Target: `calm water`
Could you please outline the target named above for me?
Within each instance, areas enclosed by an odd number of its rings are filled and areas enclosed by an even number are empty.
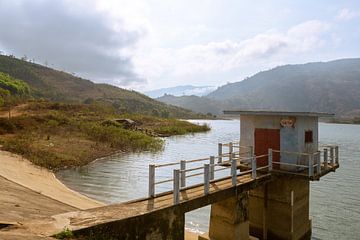
[[[212,121],[206,120],[194,122],[207,123],[213,128],[210,132],[191,135],[166,138],[164,150],[158,153],[124,154],[120,154],[98,160],[84,167],[58,172],[58,177],[69,187],[91,197],[107,203],[116,203],[146,196],[148,183],[148,164],[175,161],[183,159],[194,159],[216,154],[218,142],[226,142],[233,141],[239,138],[239,121],[224,121],[220,120]],[[341,167],[334,173],[329,174],[321,179],[321,181],[311,183],[311,204],[310,214],[313,221],[313,239],[360,239],[360,125],[323,124],[319,126],[320,144],[338,144],[340,148],[340,161]],[[186,227],[194,231],[204,232],[208,230],[209,212],[209,206],[186,214]],[[157,179],[170,177],[172,173],[171,168],[156,170]],[[170,189],[171,185],[158,186],[157,191],[162,191]]]

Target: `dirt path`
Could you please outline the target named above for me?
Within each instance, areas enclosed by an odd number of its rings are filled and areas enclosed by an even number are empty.
[[[23,110],[29,105],[25,103],[26,104],[23,104],[16,106],[10,110],[12,111],[10,112],[12,117],[19,116],[23,114]],[[8,118],[9,116],[9,112],[7,110],[4,110],[0,111],[0,117],[3,118]]]

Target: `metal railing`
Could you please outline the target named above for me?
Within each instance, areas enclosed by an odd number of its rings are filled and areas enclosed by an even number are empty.
[[[324,146],[322,150],[312,153],[291,152],[269,149],[267,154],[255,156],[253,153],[253,147],[249,146],[240,146],[238,142],[232,142],[224,144],[219,143],[218,156],[211,156],[206,158],[202,158],[190,160],[183,160],[175,162],[149,165],[149,197],[155,197],[155,186],[166,183],[173,182],[173,194],[174,204],[180,203],[180,191],[185,188],[200,185],[204,185],[204,194],[207,195],[210,191],[210,183],[216,181],[228,178],[231,178],[232,187],[237,185],[237,177],[247,174],[253,179],[257,179],[257,172],[261,170],[266,173],[273,171],[286,171],[287,173],[307,176],[312,177],[317,174],[321,174],[322,168],[326,170],[329,166],[334,166],[339,163],[339,152],[337,146]],[[162,168],[164,167],[174,167],[172,177],[161,181],[155,181],[155,172],[157,168]],[[203,180],[198,184],[187,185],[187,179],[197,176],[203,176]],[[297,158],[296,164],[280,160],[287,155],[295,155]],[[259,158],[266,158],[267,162],[261,166],[258,166],[257,162]],[[216,177],[215,173],[224,171],[229,170],[229,174],[226,174],[221,177]],[[274,153],[280,153],[280,159],[274,160]],[[196,165],[190,168],[186,168],[188,164]],[[228,148],[226,153],[224,153],[224,147]],[[234,148],[238,148],[240,151],[234,151]]]
[[[277,170],[284,170],[291,174],[302,175],[310,177],[313,177],[317,175],[321,175],[322,171],[327,171],[329,168],[339,164],[339,150],[338,146],[332,145],[326,145],[328,146],[323,146],[317,151],[312,153],[296,152],[283,151],[268,149],[273,153],[280,153],[280,161],[272,162],[273,166],[277,166]],[[288,161],[281,159],[285,158],[286,160],[286,155],[296,155],[296,163],[292,163]],[[307,169],[306,173],[303,171]]]

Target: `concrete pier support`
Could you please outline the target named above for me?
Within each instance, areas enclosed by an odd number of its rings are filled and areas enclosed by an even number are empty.
[[[153,212],[143,215],[139,215],[129,219],[116,221],[98,225],[76,231],[73,232],[75,236],[86,239],[106,239],[129,240],[133,239],[160,240],[184,240],[185,215],[181,208],[173,207]]]
[[[210,220],[209,235],[210,239],[220,240],[249,240],[249,233],[248,204],[249,200],[248,193],[246,192],[230,198],[220,201],[211,205],[211,213]]]
[[[309,180],[300,177],[279,175],[280,176],[274,176],[274,180],[262,186],[250,191],[249,202],[250,234],[261,239],[276,239],[285,240],[310,239],[311,235],[311,220],[309,220]]]

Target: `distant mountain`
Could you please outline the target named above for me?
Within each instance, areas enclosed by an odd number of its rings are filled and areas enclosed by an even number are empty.
[[[193,98],[191,102],[185,97],[176,98],[170,101],[165,98],[159,100],[198,111],[200,104],[202,107],[202,112],[209,112],[217,114],[217,109],[214,109],[210,101],[216,101],[224,109],[259,109],[293,111],[318,111],[334,113],[339,117],[351,117],[360,116],[360,58],[354,59],[345,59],[326,62],[319,62],[303,64],[282,66],[266,71],[260,72],[242,81],[228,84],[221,87],[204,97],[196,99]],[[205,107],[204,102],[209,104]]]
[[[227,102],[232,108],[255,108],[281,110],[302,111],[318,111],[333,112],[339,115],[351,115],[360,109],[360,59],[345,59],[328,62],[324,62],[310,63],[298,65],[287,65],[275,68],[271,70],[261,72],[249,78],[237,83],[227,84],[206,96],[210,99]]]
[[[202,117],[192,111],[162,103],[135,91],[130,91],[107,84],[97,84],[88,80],[77,77],[62,71],[55,70],[44,66],[15,58],[10,56],[0,55],[0,71],[11,76],[11,77],[25,82],[30,86],[33,97],[47,99],[52,101],[65,102],[91,102],[96,101],[105,105],[111,105],[123,112],[147,114],[152,115],[170,117],[185,118]]]
[[[169,95],[165,95],[155,100],[157,100],[165,103],[183,108],[190,109],[195,112],[197,112],[205,114],[221,115],[223,110],[226,109],[224,105],[221,101],[213,100],[204,97],[194,96],[195,95],[189,96],[184,96],[176,97],[178,96]]]
[[[182,85],[184,86],[179,86],[167,88],[163,88],[145,92],[143,93],[146,95],[153,98],[157,98],[162,96],[166,94],[176,96],[189,96],[193,95],[198,96],[203,96],[208,94],[212,91],[216,89],[216,87],[210,86],[202,86]]]

